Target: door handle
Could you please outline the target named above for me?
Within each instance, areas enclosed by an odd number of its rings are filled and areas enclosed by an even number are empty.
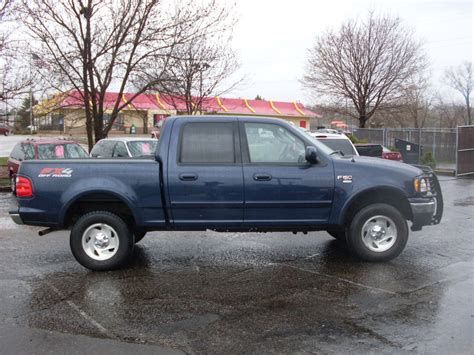
[[[255,181],[270,181],[272,178],[273,177],[269,174],[254,174],[253,177]]]
[[[179,175],[179,179],[183,181],[194,181],[198,179],[198,175],[193,173],[183,173]]]

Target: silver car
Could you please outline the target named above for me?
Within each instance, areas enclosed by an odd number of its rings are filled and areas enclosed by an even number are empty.
[[[111,138],[103,139],[96,143],[89,155],[94,158],[134,158],[154,156],[158,141],[157,139],[143,138],[133,137],[135,138],[127,137],[120,137],[116,138]]]

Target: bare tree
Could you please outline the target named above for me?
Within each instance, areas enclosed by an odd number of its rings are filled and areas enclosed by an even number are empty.
[[[11,38],[11,35],[14,29],[12,15],[12,0],[4,0],[0,2],[0,101],[5,102],[25,93],[29,91],[32,79],[28,69],[28,64],[21,55],[21,43]]]
[[[392,102],[381,106],[379,110],[381,114],[381,116],[385,118],[385,124],[390,124],[390,121],[395,121],[402,127],[406,127],[423,128],[427,122],[432,106],[433,98],[429,91],[429,81],[427,76],[420,72],[421,73],[417,73],[406,81],[400,91],[400,97],[397,102]]]
[[[150,67],[153,62],[160,61],[165,71],[177,45],[200,37],[208,29],[204,26],[190,30],[194,23],[204,18],[211,18],[215,8],[213,2],[195,6],[192,0],[178,1],[173,8],[160,0],[58,0],[23,0],[18,12],[23,15],[22,20],[38,47],[35,52],[49,67],[43,71],[43,77],[54,88],[65,91],[73,89],[80,93],[85,109],[85,117],[89,148],[97,141],[107,136],[119,113],[133,103],[135,98],[161,80],[160,76],[154,77],[153,81],[145,82],[135,90],[133,95],[124,100],[123,93],[130,88],[132,79]],[[106,93],[112,88],[118,93],[112,107],[106,107]],[[110,109],[109,119],[104,122],[104,112]]]
[[[421,50],[421,44],[414,40],[412,31],[405,29],[400,18],[387,16],[376,16],[371,12],[365,21],[347,21],[336,31],[328,31],[317,39],[315,45],[309,52],[308,63],[306,73],[303,78],[303,84],[321,96],[333,98],[343,101],[348,100],[353,106],[354,110],[348,110],[347,114],[351,115],[359,120],[360,127],[365,127],[366,123],[383,103],[396,100],[400,97],[400,91],[406,80],[425,68],[426,64],[425,58]]]
[[[221,95],[235,88],[243,79],[237,79],[231,82],[229,78],[240,68],[235,54],[229,45],[232,38],[232,31],[236,21],[232,15],[232,9],[227,7],[218,7],[215,12],[213,17],[194,22],[192,27],[187,30],[193,32],[205,25],[207,32],[194,40],[176,45],[173,55],[169,60],[169,65],[165,67],[161,62],[157,61],[153,71],[143,73],[147,75],[151,75],[151,77],[140,78],[139,82],[156,82],[152,89],[164,94],[163,101],[188,114],[202,113],[204,104],[207,97]],[[155,80],[159,76],[162,80]]]
[[[465,120],[465,124],[470,125],[472,124],[471,108],[470,99],[471,93],[473,89],[473,85],[472,62],[466,62],[454,68],[452,67],[446,69],[444,78],[446,83],[451,87],[460,93],[461,93],[465,101],[467,115]]]

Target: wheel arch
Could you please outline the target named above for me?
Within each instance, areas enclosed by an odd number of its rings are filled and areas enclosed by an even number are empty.
[[[132,202],[127,199],[123,196],[115,192],[106,190],[96,190],[94,191],[88,191],[80,193],[73,197],[64,207],[61,212],[60,219],[60,225],[66,228],[70,226],[82,215],[92,211],[101,210],[113,213],[124,219],[127,223],[133,227],[140,224],[140,220],[134,211]]]
[[[384,203],[392,206],[398,209],[407,220],[412,220],[412,211],[407,197],[403,190],[389,186],[380,186],[378,187],[369,188],[359,192],[346,202],[338,221],[340,226],[341,225],[347,226],[347,224],[355,214],[358,211],[366,206],[376,203]]]

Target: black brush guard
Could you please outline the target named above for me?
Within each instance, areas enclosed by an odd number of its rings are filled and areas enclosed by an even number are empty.
[[[422,170],[428,177],[430,185],[431,193],[435,200],[436,204],[435,214],[433,216],[431,225],[439,224],[442,218],[444,205],[443,199],[442,192],[438,179],[432,168],[428,166],[415,164],[410,164]]]

